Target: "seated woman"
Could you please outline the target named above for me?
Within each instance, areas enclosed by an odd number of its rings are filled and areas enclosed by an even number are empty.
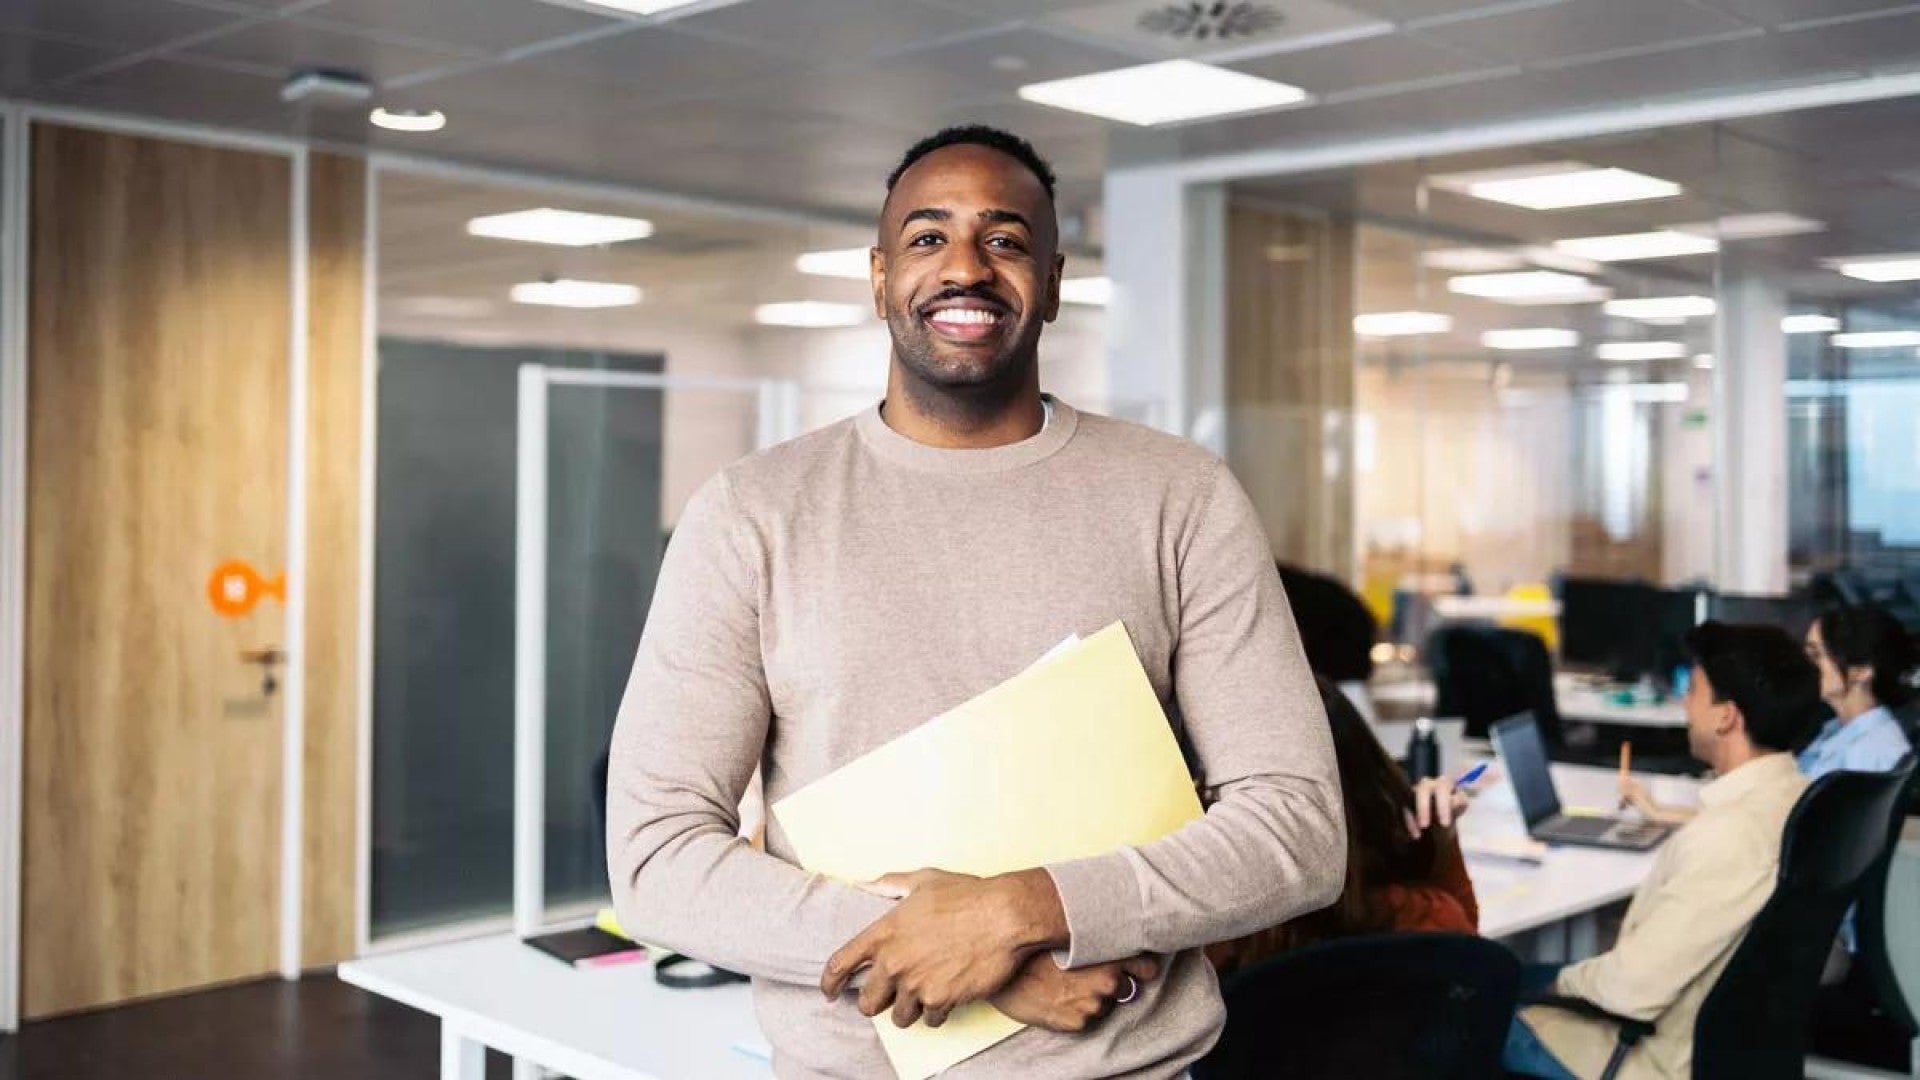
[[[1209,947],[1206,954],[1221,973],[1236,971],[1290,948],[1341,937],[1399,931],[1477,932],[1477,903],[1451,823],[1466,808],[1466,798],[1445,780],[1425,780],[1413,786],[1340,689],[1321,677],[1318,686],[1331,726],[1343,796],[1348,842],[1346,881],[1342,894],[1332,906],[1249,936]]]

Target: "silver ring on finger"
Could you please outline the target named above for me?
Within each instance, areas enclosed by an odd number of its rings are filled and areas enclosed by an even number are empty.
[[[1140,989],[1138,981],[1132,975],[1123,975],[1126,981],[1126,989],[1124,993],[1114,999],[1115,1003],[1122,1005],[1130,1003],[1136,999]]]

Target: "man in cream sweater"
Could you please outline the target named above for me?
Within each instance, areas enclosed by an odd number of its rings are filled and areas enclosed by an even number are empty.
[[[728,467],[689,500],[666,557],[615,733],[609,788],[609,864],[619,917],[636,935],[753,977],[760,1020],[784,1080],[890,1076],[869,1015],[906,1025],[984,998],[1034,1026],[951,1070],[950,1077],[1176,1078],[1213,1044],[1224,1020],[1218,986],[1198,947],[1275,924],[1333,901],[1343,880],[1344,826],[1327,725],[1260,525],[1246,496],[1220,460],[1175,437],[1075,410],[1039,391],[1038,343],[1058,307],[1062,269],[1050,169],[1025,141],[989,128],[960,128],[916,144],[890,180],[871,263],[874,304],[893,337],[886,399],[859,415]],[[1153,844],[989,879],[902,870],[876,893],[798,869],[776,820],[762,852],[736,838],[738,799],[758,765],[769,804],[1015,674],[1070,633],[1088,634],[1122,619],[1161,700],[1178,703],[1181,737],[1216,800],[1204,818]]]
[[[1691,753],[1718,773],[1700,792],[1701,812],[1667,841],[1631,902],[1617,944],[1606,953],[1558,971],[1552,991],[1591,1002],[1616,1015],[1655,1022],[1657,1030],[1630,1052],[1619,1075],[1624,1080],[1685,1080],[1692,1075],[1693,1030],[1700,1007],[1775,886],[1785,823],[1808,782],[1798,770],[1792,751],[1805,743],[1819,722],[1819,674],[1796,640],[1776,627],[1706,623],[1691,630],[1686,642],[1693,661],[1685,702]],[[1545,1006],[1524,1009],[1510,1033],[1505,1065],[1512,1072],[1553,1080],[1598,1077],[1615,1048],[1617,1027]]]

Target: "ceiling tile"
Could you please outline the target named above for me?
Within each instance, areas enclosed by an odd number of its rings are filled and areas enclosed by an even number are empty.
[[[1434,27],[1420,32],[1433,40],[1465,50],[1493,62],[1532,64],[1631,48],[1660,45],[1686,39],[1751,29],[1746,21],[1671,0],[1569,0],[1563,3]]]
[[[48,83],[112,59],[117,52],[99,47],[30,37],[22,34],[0,33],[0,85],[9,90],[21,90]]]
[[[250,17],[166,0],[6,0],[0,3],[0,30],[67,36],[130,49],[145,49],[188,36],[202,33]]]
[[[1230,64],[1236,70],[1297,85],[1319,96],[1381,85],[1399,84],[1468,73],[1489,68],[1489,63],[1403,33],[1398,33]]]
[[[777,50],[806,66],[832,66],[875,55],[896,52],[971,30],[976,21],[950,10],[895,0],[808,0],[803,4],[734,4],[674,21],[674,28],[770,50]]]
[[[190,46],[183,55],[255,64],[290,72],[310,68],[330,68],[360,73],[376,85],[461,62],[471,56],[384,42],[364,35],[295,20],[270,20]]]
[[[382,96],[388,104],[401,107],[443,109],[449,117],[449,129],[486,130],[506,126],[577,123],[586,120],[616,119],[636,113],[649,103],[625,86],[517,64],[481,67],[440,75],[410,85],[403,91]]]
[[[498,52],[604,27],[615,21],[610,17],[528,0],[335,0],[310,13],[306,17],[360,30],[407,38],[417,44],[439,43],[450,50],[469,49]]]
[[[60,87],[59,99],[67,103],[208,124],[222,124],[258,130],[284,130],[295,114],[278,100],[280,79],[168,59],[153,59]]]
[[[1920,65],[1920,10],[1912,10],[1897,15],[1864,19],[1787,32],[1783,35],[1787,40],[1819,50],[1835,58],[1838,64],[1857,69],[1898,69]]]
[[[1708,6],[1771,26],[1851,16],[1873,12],[1914,7],[1912,0],[1703,0]]]
[[[925,2],[957,11],[1002,20],[1037,18],[1078,7],[1086,7],[1091,0],[925,0]]]
[[[664,100],[713,94],[729,90],[744,80],[794,67],[794,62],[779,57],[777,53],[678,33],[669,26],[637,26],[631,30],[540,54],[525,62],[533,68],[564,72],[571,76],[619,83],[646,97]]]
[[[1716,91],[1734,90],[1815,80],[1836,73],[1839,68],[1829,55],[1812,49],[1797,35],[1767,35],[1582,64],[1552,72],[1584,100],[1599,104]]]
[[[1512,7],[1511,0],[1343,0],[1344,6],[1378,17],[1403,22],[1433,18],[1462,16],[1469,13],[1485,9],[1503,9]]]

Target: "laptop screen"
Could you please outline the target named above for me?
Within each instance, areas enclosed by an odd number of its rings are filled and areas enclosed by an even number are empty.
[[[1495,724],[1491,733],[1498,755],[1506,770],[1524,820],[1530,826],[1559,814],[1562,809],[1551,776],[1546,748],[1538,724],[1531,713],[1522,713]]]

